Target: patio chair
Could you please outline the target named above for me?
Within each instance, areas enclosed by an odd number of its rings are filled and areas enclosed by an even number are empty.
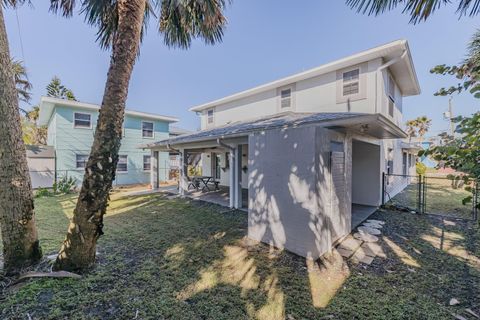
[[[200,187],[200,181],[194,178],[188,177],[187,178],[189,183],[187,187],[187,190],[189,190],[191,186],[192,187],[198,191]]]
[[[211,184],[213,184],[216,191],[221,189],[218,188],[220,187],[219,186],[220,181],[216,180],[212,180],[208,183]]]

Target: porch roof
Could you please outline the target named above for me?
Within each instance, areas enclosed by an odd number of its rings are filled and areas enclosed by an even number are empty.
[[[381,139],[406,138],[405,132],[386,117],[380,114],[348,113],[347,112],[331,113],[299,113],[287,112],[270,116],[247,121],[240,121],[219,127],[207,129],[157,142],[141,145],[140,148],[149,149],[167,149],[171,146],[176,146],[222,139],[238,138],[247,136],[251,133],[282,128],[291,128],[310,125],[318,125],[335,130],[343,131],[347,130]]]

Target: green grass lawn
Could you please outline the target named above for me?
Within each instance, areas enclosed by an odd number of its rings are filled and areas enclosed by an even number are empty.
[[[160,195],[131,196],[122,198],[121,193],[112,195],[110,210],[105,219],[105,235],[99,240],[97,265],[80,280],[64,279],[36,279],[3,290],[0,300],[0,319],[290,319],[452,319],[452,313],[465,315],[465,307],[480,313],[480,266],[479,229],[471,222],[451,220],[444,223],[439,218],[396,212],[377,212],[374,217],[387,221],[380,244],[384,247],[387,258],[376,257],[371,266],[349,263],[336,264],[306,263],[305,259],[286,252],[279,252],[261,244],[249,245],[244,238],[247,227],[247,214],[239,211],[227,212],[225,208],[181,199],[169,200]],[[62,242],[75,201],[75,195],[36,199],[37,221],[41,243],[45,254],[55,253]],[[460,305],[448,306],[451,298],[459,299]]]

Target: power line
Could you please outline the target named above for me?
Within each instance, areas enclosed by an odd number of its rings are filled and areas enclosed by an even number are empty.
[[[25,66],[26,64],[24,50],[23,42],[22,37],[20,26],[19,18],[18,13],[17,7],[16,9],[15,7],[15,11],[17,26],[19,36],[22,59],[23,62]]]

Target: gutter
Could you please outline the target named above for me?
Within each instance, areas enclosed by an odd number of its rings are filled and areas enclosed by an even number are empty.
[[[401,55],[397,57],[390,60],[384,64],[380,66],[375,74],[375,83],[376,91],[375,89],[376,94],[375,99],[375,113],[380,113],[378,110],[378,90],[379,86],[378,84],[379,80],[379,76],[383,70],[403,59],[404,59],[408,52],[405,48]]]
[[[218,139],[216,140],[218,145],[226,148],[230,150],[231,151],[235,150],[235,148],[229,145],[224,143],[225,142],[222,142],[220,138],[216,138]]]

